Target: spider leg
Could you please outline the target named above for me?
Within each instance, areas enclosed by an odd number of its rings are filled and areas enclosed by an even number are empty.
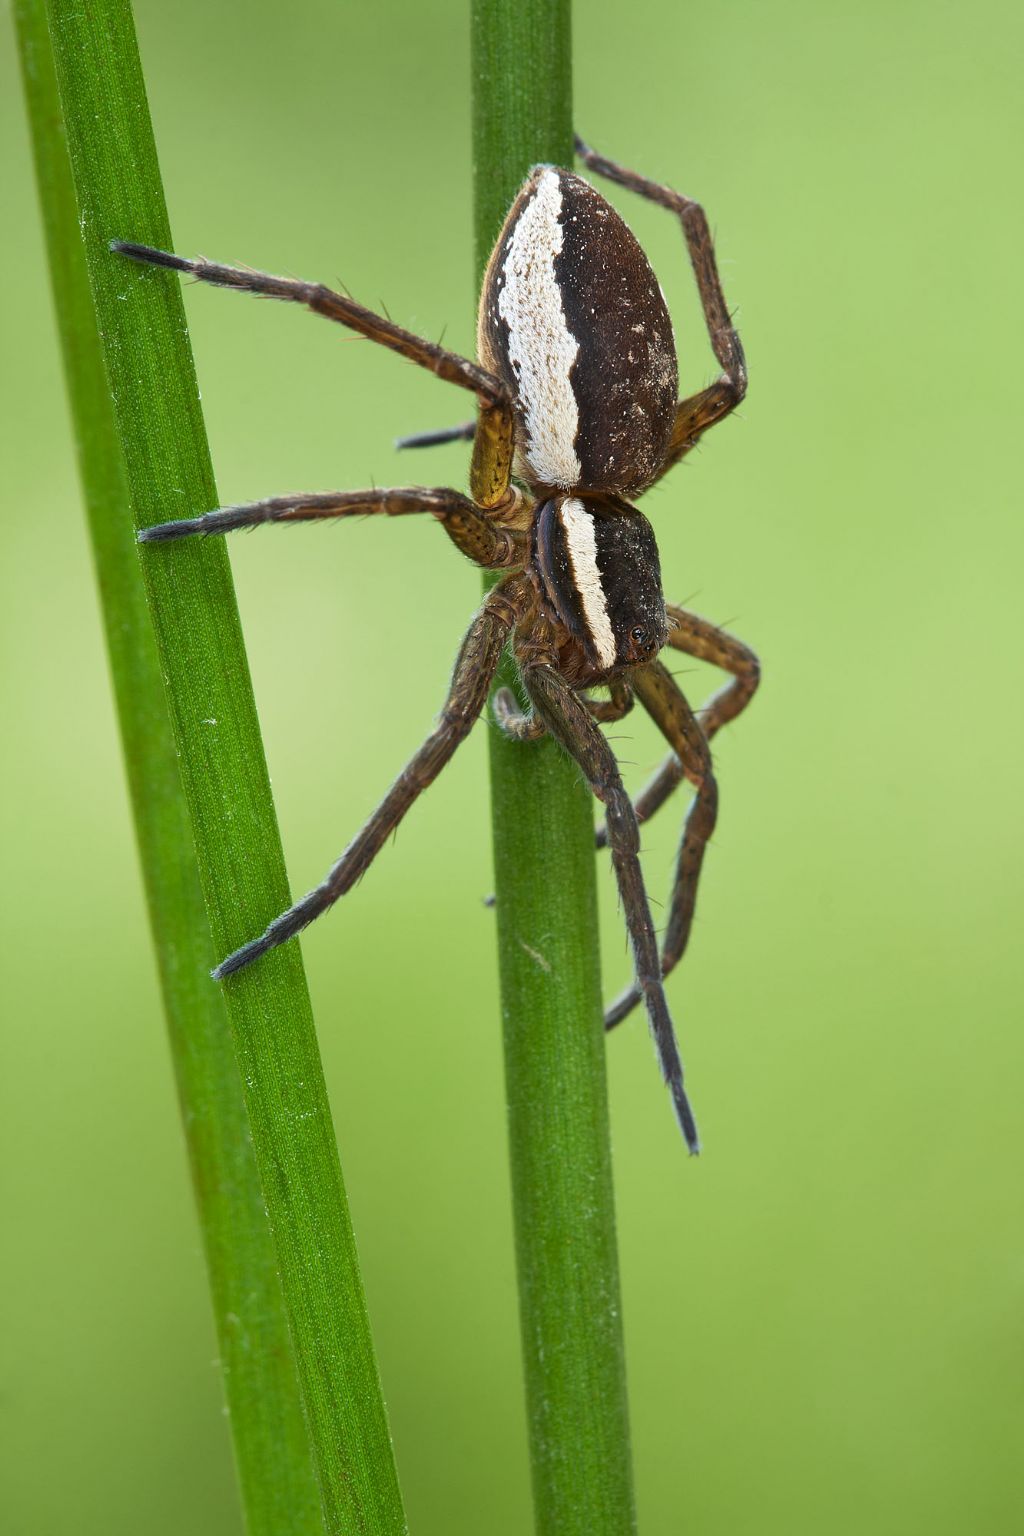
[[[523,670],[523,682],[547,728],[580,765],[595,794],[606,807],[611,852],[634,957],[638,995],[643,995],[660,1067],[671,1094],[676,1116],[691,1153],[699,1152],[699,1137],[684,1086],[683,1069],[663,988],[657,943],[640,867],[638,826],[613,754],[583,702],[552,668],[536,665]]]
[[[534,710],[527,712],[522,710],[513,692],[507,688],[500,688],[491,702],[496,723],[511,739],[521,741],[538,739],[545,734],[547,728],[542,717]],[[633,707],[634,699],[632,691],[624,679],[611,679],[607,685],[610,695],[608,700],[593,699],[584,693],[578,695],[593,720],[602,723],[614,723],[625,717]]]
[[[506,390],[497,378],[474,363],[412,333],[326,286],[216,263],[203,258],[190,259],[135,243],[114,241],[110,249],[137,261],[188,273],[201,281],[262,296],[298,303],[398,353],[444,379],[495,403],[506,400]]]
[[[673,648],[714,665],[731,674],[734,680],[717,692],[704,704],[699,712],[701,727],[706,740],[710,741],[721,728],[736,718],[746,707],[754,695],[760,682],[760,664],[756,655],[746,644],[699,616],[674,605],[666,605],[669,628],[668,644]]]
[[[518,594],[513,582],[500,585],[491,592],[468,630],[458,654],[447,699],[436,726],[396,780],[382,802],[319,886],[271,923],[264,933],[227,957],[212,974],[221,980],[295,935],[349,891],[366,870],[419,795],[430,785],[468,734],[482,708],[516,616]]]
[[[396,352],[446,381],[477,394],[479,411],[471,473],[471,490],[476,501],[484,507],[497,506],[507,501],[513,450],[513,413],[508,393],[499,379],[475,363],[419,337],[326,286],[211,262],[204,258],[188,259],[140,244],[114,240],[110,250],[139,262],[188,273],[201,281],[262,296],[298,303]]]
[[[478,565],[496,569],[522,561],[512,534],[488,521],[471,500],[453,489],[414,487],[287,495],[226,507],[192,518],[162,523],[139,530],[139,542],[161,542],[195,534],[212,535],[272,522],[290,523],[371,515],[401,516],[416,513],[429,513],[439,521],[457,547]]]
[[[612,678],[607,684],[610,696],[608,700],[593,699],[584,694],[582,700],[594,720],[600,723],[614,723],[620,721],[632,710],[634,703],[634,695],[628,683],[623,678]]]
[[[747,391],[745,383],[738,392],[729,379],[719,379],[695,395],[680,401],[665,458],[652,485],[656,484],[695,446],[705,431],[731,413]]]
[[[691,449],[706,430],[729,414],[742,400],[747,390],[747,372],[743,349],[725,303],[706,214],[700,204],[670,188],[643,177],[596,153],[577,136],[575,141],[576,153],[588,169],[667,209],[678,217],[697,283],[712,349],[723,371],[721,376],[709,387],[679,403],[675,425],[659,479]]]
[[[475,420],[450,428],[415,434],[397,439],[394,446],[399,450],[424,448],[441,445],[457,441],[472,441],[475,435],[476,427]]]
[[[760,665],[754,652],[742,642],[705,619],[673,605],[666,605],[669,624],[668,644],[678,650],[719,667],[732,675],[734,680],[712,696],[697,713],[705,739],[710,742],[717,731],[739,715],[753,697],[760,679]],[[658,811],[686,776],[679,758],[672,752],[636,798],[634,806],[638,822],[645,822]],[[601,826],[596,833],[597,847],[606,847],[606,831]]]
[[[697,887],[707,843],[714,829],[717,816],[718,793],[706,737],[680,689],[662,663],[656,662],[636,670],[631,679],[638,697],[671,744],[684,774],[697,791],[687,816],[678,855],[668,918],[663,939],[660,967],[662,977],[666,977],[682,957],[688,941],[695,908]],[[609,1030],[624,1019],[641,998],[641,989],[633,984],[606,1011],[605,1026]]]

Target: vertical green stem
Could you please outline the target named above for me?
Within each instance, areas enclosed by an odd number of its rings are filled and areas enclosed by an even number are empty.
[[[396,1536],[406,1528],[316,1038],[298,948],[289,943],[225,984],[220,996],[234,1042],[262,1194],[270,1226],[327,1531]],[[124,480],[109,514],[101,589],[112,547],[126,570],[137,557],[133,524],[183,516],[217,505],[177,278],[132,267],[109,252],[111,239],[128,238],[168,248],[171,240],[128,0],[49,0],[49,31],[75,196],[74,233],[82,244]],[[223,541],[146,551],[141,565],[214,953],[222,957],[288,905],[289,893]],[[294,1423],[288,1436],[295,1494],[309,1524],[308,1449],[299,1445]],[[162,928],[192,921],[183,907],[160,914],[164,968],[176,966],[176,936]],[[281,1455],[251,1473],[267,1481],[247,1501],[288,1503],[292,1495],[268,1487]],[[202,1002],[219,991],[195,964],[186,984]],[[263,1529],[295,1530],[286,1511],[277,1524],[268,1516]],[[147,800],[167,790],[166,777],[143,790]],[[65,270],[55,268],[62,307]],[[184,828],[174,829],[180,856]]]
[[[125,534],[131,519],[123,461],[109,397],[77,220],[77,208],[60,113],[44,0],[17,0],[16,19],[40,199],[108,652],[177,1084],[210,1282],[229,1419],[247,1528],[252,1536],[316,1536],[324,1529],[273,1248],[250,1142],[243,1095],[221,992],[208,983],[214,952],[202,898],[158,660],[135,548]]]
[[[514,744],[490,732],[497,907],[517,1259],[536,1524],[540,1536],[627,1536],[635,1527],[610,1151],[598,953],[592,797],[576,768],[549,739],[536,744]],[[570,0],[472,0],[476,265],[481,274],[502,220],[530,166],[540,161],[573,164]],[[512,686],[515,670],[508,665],[501,681]]]

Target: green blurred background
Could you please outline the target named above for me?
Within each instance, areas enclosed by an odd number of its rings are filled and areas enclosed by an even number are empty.
[[[707,1146],[699,1164],[686,1160],[639,1019],[608,1045],[627,1345],[641,1529],[649,1533],[1001,1533],[1020,1530],[1021,1347],[1024,1267],[1021,1179],[1019,495],[1020,10],[1001,3],[691,6],[578,2],[575,19],[577,123],[597,146],[705,201],[751,365],[746,408],[645,503],[659,536],[668,595],[729,624],[762,653],[766,683],[749,716],[719,738],[722,807],[691,955],[670,986]],[[12,46],[3,48],[5,450],[3,912],[4,1380],[0,1424],[5,1529],[18,1536],[218,1536],[240,1530],[207,1295],[128,814],[74,465]],[[355,894],[303,940],[411,1525],[417,1536],[517,1536],[530,1528],[496,992],[483,725]],[[139,0],[140,39],[177,248],[345,284],[407,325],[469,350],[473,340],[467,17],[457,4],[161,5]],[[430,725],[479,582],[434,527],[411,522],[266,532],[232,542],[232,557],[294,889],[317,880]],[[291,489],[465,479],[465,449],[401,461],[392,436],[461,419],[456,392],[306,316],[191,287],[186,297],[220,491],[225,502]],[[712,368],[678,234],[666,216],[620,196],[673,306],[684,381],[698,388]],[[651,893],[666,893],[682,805],[644,833]],[[609,990],[629,972],[611,878],[602,871],[604,965]],[[661,755],[653,732],[634,716],[614,734],[637,785]]]

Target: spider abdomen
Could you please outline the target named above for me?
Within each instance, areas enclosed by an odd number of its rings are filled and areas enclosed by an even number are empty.
[[[667,627],[657,547],[651,526],[636,509],[575,497],[555,497],[544,503],[534,521],[530,565],[546,613],[567,631],[581,655],[577,666],[569,666],[575,686],[654,659],[666,641]]]
[[[676,415],[678,371],[670,317],[658,282],[638,242],[616,211],[583,179],[548,165],[534,169],[512,206],[488,264],[482,288],[478,324],[478,348],[482,364],[500,377],[514,396],[519,473],[532,485],[633,495],[650,485],[662,464]]]

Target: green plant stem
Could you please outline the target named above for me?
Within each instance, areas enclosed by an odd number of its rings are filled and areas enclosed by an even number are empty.
[[[593,800],[578,771],[551,740],[516,745],[490,732],[496,892],[518,1277],[536,1527],[541,1536],[627,1536],[635,1525],[611,1167],[597,932]],[[569,0],[473,0],[473,78],[477,272],[481,275],[503,218],[529,168],[540,160],[571,167],[573,158]],[[500,682],[514,686],[515,669],[507,663]]]
[[[326,1527],[329,1532],[397,1536],[405,1522],[299,947],[289,943],[225,983],[222,993],[241,1076],[256,1163],[273,1239]],[[49,28],[88,276],[134,524],[184,516],[217,504],[178,283],[172,274],[133,267],[108,252],[112,238],[172,247],[129,4],[122,0],[51,0]],[[288,905],[289,895],[225,549],[220,539],[146,550],[141,563],[214,951],[222,957]],[[133,523],[126,518],[109,536],[135,555]]]
[[[131,522],[123,462],[109,398],[82,247],[43,0],[18,0],[15,13],[43,219],[106,640],[177,1085],[211,1289],[223,1377],[243,1507],[250,1536],[316,1536],[324,1530],[274,1254],[251,1146],[243,1097],[222,995],[208,980],[213,954],[159,666],[135,548],[126,534]]]

